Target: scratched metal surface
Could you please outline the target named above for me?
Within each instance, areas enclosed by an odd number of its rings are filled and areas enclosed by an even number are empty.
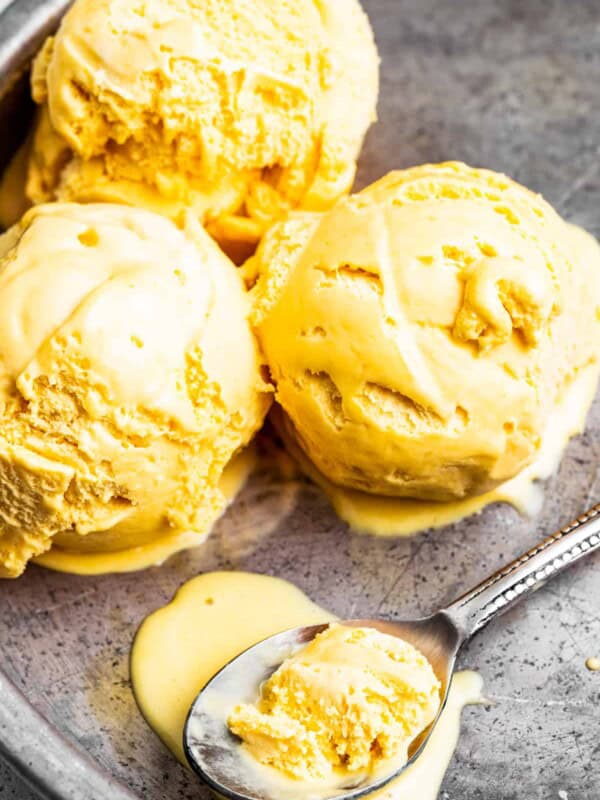
[[[458,525],[408,540],[380,540],[348,534],[317,490],[307,485],[282,486],[265,476],[254,480],[219,525],[204,549],[137,576],[70,577],[33,568],[19,581],[0,584],[0,633],[3,666],[36,707],[111,772],[147,799],[208,798],[208,793],[170,756],[140,718],[128,685],[128,654],[134,631],[146,614],[166,602],[182,582],[201,571],[218,568],[255,570],[290,578],[317,601],[343,616],[424,614],[442,604],[591,503],[600,500],[600,402],[596,403],[586,434],[570,445],[557,476],[548,483],[544,513],[534,521],[523,520],[509,507],[496,507]],[[392,168],[453,157],[505,171],[545,195],[563,214],[600,235],[600,7],[597,0],[461,0],[372,0],[366,2],[383,56],[380,120],[369,136],[359,175],[361,185]],[[493,707],[466,710],[461,741],[443,787],[443,800],[597,800],[600,794],[600,674],[585,671],[585,657],[600,653],[600,558],[592,556],[482,632],[462,654],[461,665],[482,671]],[[29,799],[29,791],[0,766],[0,797]]]

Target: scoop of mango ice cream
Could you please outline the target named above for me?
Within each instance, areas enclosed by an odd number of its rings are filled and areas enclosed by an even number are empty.
[[[194,220],[182,231],[167,219],[143,210],[108,204],[48,204],[30,209],[19,224],[0,237],[0,577],[18,577],[29,559],[48,550],[54,542],[67,541],[72,549],[86,550],[86,535],[97,549],[99,536],[108,536],[117,548],[148,542],[177,530],[198,532],[198,543],[226,504],[218,483],[228,462],[260,426],[269,404],[268,390],[261,377],[261,361],[248,321],[248,298],[235,267]]]
[[[323,214],[297,214],[273,227],[245,268],[250,282],[256,278],[254,322],[283,410],[283,431],[325,477],[337,485],[375,494],[445,501],[483,492],[517,474],[537,456],[549,414],[581,369],[598,369],[600,333],[600,248],[592,237],[566,224],[543,199],[504,176],[455,162],[394,172]]]
[[[435,719],[440,703],[440,683],[427,659],[414,647],[403,640],[370,628],[348,627],[336,624],[330,626],[301,651],[285,660],[266,683],[256,705],[244,704],[235,708],[228,720],[229,728],[243,740],[250,754],[259,762],[273,767],[293,778],[305,781],[326,781],[349,774],[378,772],[386,761],[399,766],[407,761],[409,744]]]
[[[47,39],[32,70],[32,97],[41,106],[34,134],[26,191],[32,203],[59,200],[123,202],[146,207],[174,218],[190,205],[220,242],[256,243],[267,224],[293,207],[324,209],[351,187],[363,138],[374,117],[378,88],[378,57],[369,23],[357,0],[203,0],[77,0],[65,16],[56,36]]]

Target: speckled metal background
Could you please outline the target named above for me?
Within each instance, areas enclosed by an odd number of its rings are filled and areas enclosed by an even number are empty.
[[[523,520],[509,507],[495,507],[460,524],[408,540],[376,539],[349,534],[319,492],[309,485],[279,485],[267,476],[254,478],[201,551],[175,557],[166,566],[136,575],[80,579],[31,568],[21,581],[0,583],[0,634],[2,666],[38,710],[124,784],[146,799],[208,798],[208,792],[169,755],[138,714],[128,683],[128,655],[134,632],[146,614],[166,602],[182,582],[201,571],[218,568],[243,569],[271,573],[292,580],[316,600],[342,616],[417,615],[434,610],[600,498],[600,406],[597,401],[585,434],[570,445],[557,476],[548,483],[544,513],[536,520]],[[590,0],[365,0],[383,57],[379,121],[369,135],[359,173],[360,186],[395,167],[453,158],[503,171],[544,194],[563,215],[600,235],[600,2]],[[492,706],[467,709],[461,741],[440,795],[445,800],[596,800],[600,795],[600,674],[585,670],[585,657],[600,654],[600,556],[582,562],[482,632],[461,654],[460,665],[481,670]],[[0,765],[0,798],[31,798],[29,791]]]

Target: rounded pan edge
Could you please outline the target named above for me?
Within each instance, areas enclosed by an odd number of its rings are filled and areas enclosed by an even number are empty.
[[[30,704],[26,698],[0,669],[0,757],[7,762],[34,791],[47,800],[137,800],[136,796],[106,773],[91,759],[71,744]]]
[[[29,95],[28,71],[33,57],[46,37],[56,29],[62,15],[68,7],[70,0],[14,0],[0,12],[0,173],[5,167],[26,136],[33,111],[33,104]]]
[[[0,99],[8,92],[29,66],[32,58],[45,38],[56,29],[61,17],[70,4],[70,0],[16,0],[9,4],[0,14]]]

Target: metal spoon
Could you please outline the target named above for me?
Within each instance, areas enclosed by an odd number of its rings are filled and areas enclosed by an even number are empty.
[[[190,765],[209,786],[221,795],[237,800],[311,800],[318,797],[345,800],[361,797],[381,787],[398,775],[420,755],[438,719],[446,701],[458,650],[477,631],[524,596],[536,590],[550,578],[600,546],[600,504],[598,504],[462,596],[446,608],[429,617],[412,621],[370,620],[352,620],[341,623],[350,626],[367,626],[409,641],[426,656],[442,684],[440,710],[432,724],[413,741],[409,750],[409,760],[393,773],[380,776],[362,776],[349,785],[322,792],[312,790],[305,784],[283,779],[280,785],[263,779],[241,747],[239,739],[229,732],[226,721],[234,705],[240,702],[254,702],[258,697],[261,685],[285,659],[310,641],[328,625],[318,625],[293,629],[271,637],[253,646],[231,661],[206,684],[191,707],[184,730],[184,749]]]

